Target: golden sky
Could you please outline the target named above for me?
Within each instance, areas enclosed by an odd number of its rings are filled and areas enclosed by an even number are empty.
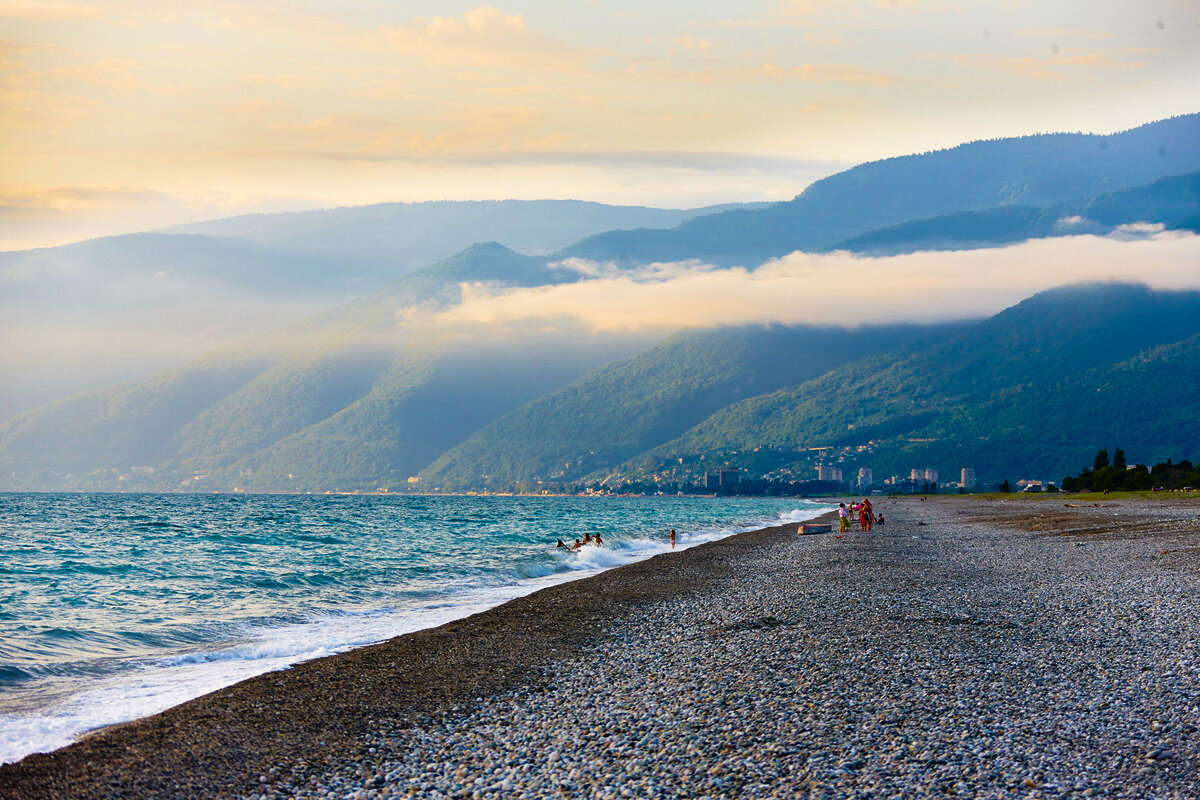
[[[781,0],[710,2],[516,0],[496,6],[474,2],[210,0],[0,0],[0,153],[0,249],[36,246],[231,214],[401,200],[569,197],[617,203],[688,207],[718,202],[791,198],[813,179],[861,161],[948,146],[973,139],[1065,130],[1107,133],[1173,115],[1200,111],[1200,4],[1192,0],[960,0]]]

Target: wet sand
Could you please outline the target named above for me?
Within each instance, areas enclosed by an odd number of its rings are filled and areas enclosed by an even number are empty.
[[[623,787],[640,796],[764,796],[955,793],[972,795],[1197,796],[1200,792],[1200,657],[1194,641],[1200,622],[1200,503],[1167,497],[1072,507],[1068,496],[1031,499],[914,498],[880,503],[889,523],[875,534],[797,536],[795,524],[743,534],[540,591],[461,621],[252,679],[149,718],[96,733],[67,748],[0,767],[0,797],[463,796],[616,796]]]

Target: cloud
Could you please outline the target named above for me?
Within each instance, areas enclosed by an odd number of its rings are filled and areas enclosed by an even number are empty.
[[[1102,39],[1113,38],[1116,34],[1105,32],[1095,32],[1059,27],[1047,27],[1035,29],[1027,29],[1020,31],[1021,35],[1033,38],[1057,38],[1064,39],[1071,38]]]
[[[0,216],[71,212],[82,209],[101,208],[110,208],[115,205],[140,205],[163,202],[172,199],[164,193],[145,189],[114,187],[75,187],[71,186],[35,187],[0,186]]]
[[[1200,235],[1142,229],[1134,239],[1088,235],[1035,240],[1011,247],[964,251],[924,252],[884,258],[860,257],[843,251],[827,254],[794,253],[755,269],[715,269],[699,263],[659,264],[635,271],[614,270],[611,266],[574,262],[562,266],[595,277],[578,283],[498,292],[479,285],[463,285],[462,303],[431,317],[443,326],[527,326],[537,320],[544,324],[585,325],[596,332],[687,328],[767,322],[859,325],[869,323],[942,320],[990,315],[1041,290],[1072,282],[1118,280],[1143,282],[1159,288],[1200,288]]]
[[[103,18],[104,12],[95,5],[47,0],[8,0],[0,5],[0,17],[34,20],[67,21],[94,20]]]
[[[812,27],[814,23],[801,19],[777,18],[757,18],[755,19],[729,19],[719,20],[713,24],[719,27],[730,28],[774,28],[779,27],[802,28]]]
[[[381,32],[389,46],[402,55],[429,62],[459,66],[465,63],[484,64],[501,68],[537,66],[562,68],[579,60],[582,53],[528,27],[523,16],[505,13],[493,6],[484,5],[456,17],[418,17],[409,23],[384,27]]]
[[[1146,67],[1147,61],[1120,61],[1105,53],[1056,54],[1046,57],[1009,57],[982,55],[958,55],[951,57],[954,62],[967,67],[1008,73],[1035,80],[1048,81],[1060,80],[1070,74],[1078,74],[1081,69],[1130,69]]]
[[[673,53],[684,52],[706,52],[711,48],[712,42],[705,38],[699,38],[688,35],[682,35],[671,40],[671,49]]]
[[[756,68],[736,70],[734,74],[780,80],[798,80],[808,82],[839,82],[880,86],[887,86],[895,83],[896,79],[889,75],[853,65],[825,64],[803,64],[790,67],[769,63]]]

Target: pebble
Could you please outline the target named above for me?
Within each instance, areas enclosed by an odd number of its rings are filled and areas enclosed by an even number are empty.
[[[1032,796],[1131,798],[1200,796],[1200,664],[1195,632],[1200,629],[1200,573],[1142,558],[1164,543],[1136,537],[1091,540],[1081,549],[1066,537],[1036,535],[960,515],[961,506],[936,502],[891,504],[885,533],[792,537],[744,550],[712,589],[655,603],[614,622],[607,638],[579,657],[557,664],[545,681],[450,710],[398,729],[381,728],[365,746],[363,761],[322,771],[272,773],[260,787],[271,798],[811,797]]]

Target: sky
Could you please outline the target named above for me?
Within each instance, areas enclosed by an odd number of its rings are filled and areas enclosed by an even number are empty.
[[[1112,132],[1170,116],[1200,111],[1200,4],[1192,0],[752,0],[740,2],[630,0],[473,2],[213,0],[0,0],[0,250],[40,246],[241,213],[432,199],[565,198],[675,207],[793,197],[811,181],[866,160],[947,147],[969,140],[1055,131]]]

